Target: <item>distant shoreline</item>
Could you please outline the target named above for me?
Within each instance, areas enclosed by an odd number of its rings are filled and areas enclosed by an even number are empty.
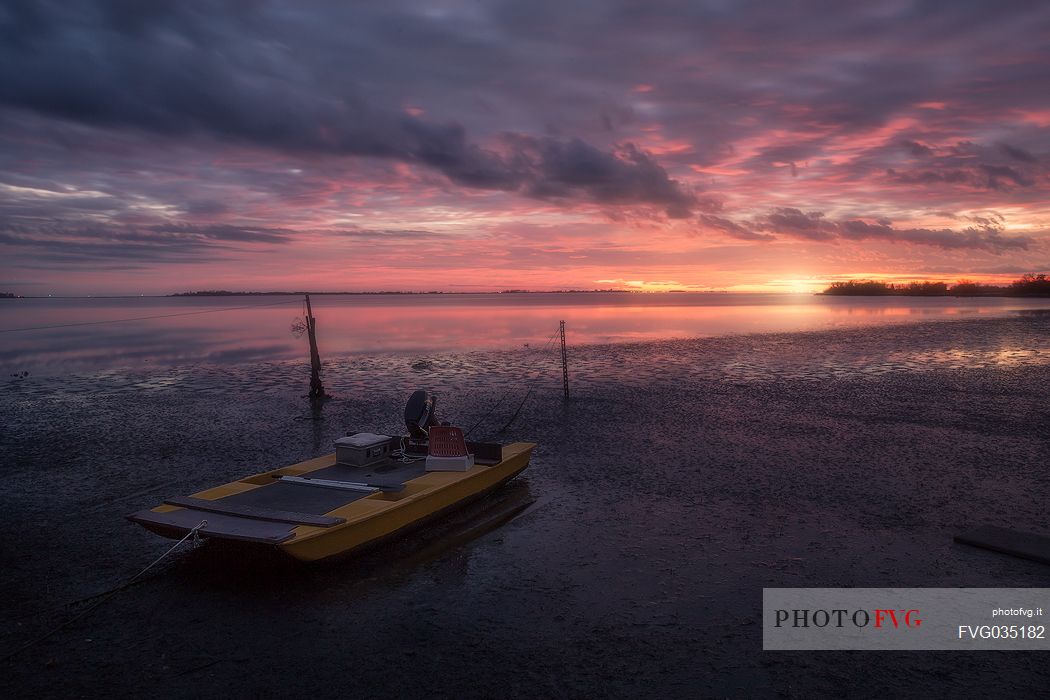
[[[523,290],[514,289],[508,290],[485,292],[443,291],[353,291],[324,292],[306,291],[242,291],[210,290],[190,292],[180,292],[162,296],[171,297],[214,297],[237,296],[302,296],[306,294],[319,296],[324,295],[469,295],[492,294],[516,294],[585,293],[653,293],[634,290],[602,289],[585,290],[581,289],[543,291],[539,290]]]
[[[332,292],[324,291],[220,291],[180,292],[168,294],[107,294],[85,295],[34,295],[0,294],[0,299],[121,299],[146,298],[241,297],[276,296],[302,296],[308,294],[314,296],[456,296],[504,294],[510,295],[533,294],[633,294],[646,295],[684,292],[687,290],[671,290],[655,292],[650,291],[609,289],[581,290],[513,290],[491,291],[343,291]],[[722,290],[690,290],[689,293],[716,294],[751,293],[749,292],[729,292]]]
[[[796,293],[792,292],[768,292],[713,290],[673,290],[651,291],[628,289],[513,290],[491,291],[269,291],[201,291],[164,294],[58,295],[23,295],[0,292],[0,301],[10,299],[89,299],[186,298],[303,296],[307,294],[315,296],[471,296],[496,295],[585,294],[614,294],[643,296],[681,294],[724,295],[765,295],[878,298],[882,297],[911,298],[1047,298],[1049,293],[1016,291],[1008,288],[1002,288],[996,291],[953,291],[934,293],[912,292],[907,290],[873,291],[855,289]]]

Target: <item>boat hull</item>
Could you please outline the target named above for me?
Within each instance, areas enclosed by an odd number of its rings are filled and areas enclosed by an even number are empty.
[[[278,549],[301,561],[317,561],[345,554],[357,553],[408,533],[492,493],[522,472],[529,465],[526,460],[520,467],[503,475],[491,484],[475,489],[476,483],[455,488],[451,493],[441,493],[407,507],[376,517],[357,527],[341,529],[321,537],[278,545]]]
[[[129,519],[160,535],[179,539],[202,521],[209,523],[198,531],[204,537],[271,546],[300,561],[317,561],[358,552],[406,533],[490,493],[515,477],[528,467],[534,445],[530,443],[514,443],[503,448],[503,460],[491,466],[476,465],[465,472],[428,472],[406,481],[400,491],[375,493],[334,508],[321,515],[306,516],[301,513],[286,513],[304,520],[321,518],[337,524],[297,524],[293,516],[276,523],[273,510],[262,511],[259,518],[242,514],[247,508],[240,506],[236,515],[165,505],[130,515]],[[332,468],[336,457],[331,455],[259,475],[202,492],[184,500],[213,503],[219,508],[226,497],[262,487],[283,475],[301,475]]]

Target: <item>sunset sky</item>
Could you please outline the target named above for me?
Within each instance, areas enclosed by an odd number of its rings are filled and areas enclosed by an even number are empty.
[[[604,288],[807,291],[850,277],[1002,281],[1050,268],[1050,2],[1040,1],[703,2],[236,2],[32,2],[0,4],[0,290],[26,294],[167,293],[192,289],[449,290]]]

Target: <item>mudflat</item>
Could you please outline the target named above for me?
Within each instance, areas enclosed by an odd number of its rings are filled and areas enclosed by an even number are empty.
[[[425,386],[439,394],[439,414],[488,438],[538,442],[530,469],[498,494],[389,547],[342,561],[309,567],[266,555],[205,545],[179,555],[55,635],[3,663],[1,687],[20,696],[194,696],[605,697],[882,695],[1031,693],[1048,685],[1050,670],[1037,652],[1003,654],[762,652],[760,617],[763,586],[1048,586],[1048,566],[954,543],[953,535],[981,523],[1049,533],[1050,316],[1032,314],[1008,318],[570,348],[571,400],[564,403],[556,358],[538,351],[333,357],[325,365],[326,386],[337,397],[312,414],[304,398],[307,370],[301,363],[178,366],[6,380],[0,393],[3,519],[0,652],[7,654],[87,608],[91,596],[127,580],[172,544],[124,521],[123,514],[238,477],[330,452],[332,440],[349,430],[400,431],[400,410],[411,389]]]

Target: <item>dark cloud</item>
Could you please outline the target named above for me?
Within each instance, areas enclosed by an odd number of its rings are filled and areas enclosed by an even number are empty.
[[[959,231],[948,229],[903,228],[899,229],[882,224],[873,224],[860,220],[850,220],[837,223],[839,237],[849,240],[880,240],[892,242],[904,242],[941,248],[950,250],[955,249],[984,250],[992,253],[999,254],[1012,250],[1026,250],[1032,242],[1031,238],[1024,236],[1004,237],[997,232],[985,229],[969,228]]]
[[[335,235],[362,241],[379,242],[409,243],[427,240],[446,238],[448,234],[423,230],[401,230],[383,229],[385,230],[352,228],[336,231]]]
[[[585,198],[604,204],[649,204],[664,208],[669,217],[689,216],[693,197],[645,152],[630,143],[606,151],[576,138],[566,140],[515,134],[488,148],[470,140],[461,123],[425,119],[364,98],[360,85],[372,78],[355,65],[351,48],[342,56],[345,76],[334,77],[329,66],[303,65],[286,44],[278,44],[280,5],[256,16],[224,4],[162,4],[147,10],[107,2],[75,4],[18,5],[3,18],[3,35],[19,38],[0,49],[0,104],[77,122],[116,128],[131,127],[169,136],[207,135],[291,152],[386,158],[423,165],[438,170],[456,184],[472,188],[520,192],[542,198]],[[324,47],[311,46],[310,56],[325,56]],[[241,44],[228,44],[233,35],[241,36]]]
[[[206,260],[220,251],[247,243],[277,245],[290,241],[290,231],[283,229],[221,225],[198,225],[175,223],[165,223],[139,227],[110,225],[78,225],[70,223],[52,223],[31,226],[14,224],[0,226],[0,247],[33,251],[39,258],[58,263],[91,263],[123,261],[125,267],[148,263],[193,262]]]
[[[189,201],[186,205],[185,210],[188,214],[196,216],[211,216],[223,214],[229,211],[229,206],[225,203],[221,201],[210,199],[197,199]]]
[[[630,204],[642,202],[660,205],[670,218],[686,218],[696,203],[695,198],[667,176],[666,171],[653,160],[651,156],[629,143],[613,153],[604,152],[579,139],[563,141],[519,137],[512,140],[516,147],[512,161],[526,165],[528,193],[539,198],[566,197],[582,192],[590,199],[605,204]]]
[[[1020,162],[1032,164],[1038,162],[1038,159],[1032,154],[1020,148],[1015,147],[1005,143],[1002,143],[998,145],[1002,151],[1011,158]]]
[[[941,167],[902,171],[892,168],[887,169],[886,174],[891,181],[903,184],[938,185],[962,185],[970,188],[994,191],[1009,191],[1018,188],[1032,188],[1041,174],[1036,167],[1019,167],[986,163],[959,163],[960,159],[953,157],[939,158]]]
[[[207,240],[237,242],[251,242],[275,244],[285,243],[290,240],[290,231],[286,229],[279,229],[264,227],[252,227],[220,224],[204,225],[165,223],[149,227],[149,240],[157,240],[157,236],[173,240]],[[118,237],[123,234],[117,233]]]
[[[1005,228],[1006,218],[1001,214],[994,211],[979,214],[969,215],[961,217],[971,222],[977,228],[992,231],[1001,231]]]
[[[819,241],[825,241],[835,238],[838,233],[838,225],[825,219],[823,212],[804,212],[795,208],[778,208],[760,219],[758,225],[761,229],[779,234],[789,235],[793,237]]]
[[[748,166],[753,168],[774,167],[788,167],[790,174],[794,177],[798,177],[798,164],[817,157],[822,153],[823,139],[808,139],[799,142],[761,148],[758,153],[748,161]]]
[[[915,184],[930,185],[939,183],[954,184],[982,184],[984,180],[977,177],[974,171],[961,169],[900,171],[892,168],[886,170],[887,178],[901,184]]]
[[[713,229],[731,237],[742,240],[759,241],[768,241],[775,240],[775,236],[758,232],[752,229],[722,217],[706,214],[702,214],[699,218],[700,223],[706,228]]]
[[[1023,187],[1031,187],[1034,183],[1034,179],[1025,175],[1012,167],[984,164],[980,164],[976,167],[985,176],[985,187],[996,190],[1012,185]]]
[[[825,218],[823,212],[805,212],[791,208],[780,208],[759,219],[758,228],[773,233],[811,240],[883,240],[891,242],[907,242],[922,246],[931,246],[948,250],[966,249],[973,250],[982,250],[998,254],[1013,250],[1026,250],[1032,241],[1028,236],[1001,236],[999,228],[986,227],[970,228],[960,231],[945,229],[895,228],[883,222],[871,223],[861,219],[831,220]]]
[[[33,263],[25,266],[47,269],[56,265],[65,266],[77,266],[88,264],[94,268],[127,270],[150,264],[180,262],[198,262],[208,258],[198,245],[173,245],[169,242],[161,243],[114,239],[100,239],[41,237],[0,231],[0,247],[7,248],[4,256],[15,260],[15,251],[30,251]]]
[[[900,142],[907,152],[916,157],[925,157],[933,154],[933,149],[926,145],[916,141],[906,140]]]
[[[1027,250],[1033,241],[1029,236],[1002,236],[1002,218],[995,216],[974,218],[975,225],[962,230],[914,228],[896,228],[884,219],[871,222],[860,219],[830,220],[820,211],[805,212],[796,208],[778,208],[748,223],[743,224],[715,217],[700,217],[703,224],[739,238],[745,238],[750,234],[757,238],[769,239],[782,236],[798,239],[823,242],[840,241],[876,241],[901,242],[952,250],[982,250],[997,254],[1013,250]]]

